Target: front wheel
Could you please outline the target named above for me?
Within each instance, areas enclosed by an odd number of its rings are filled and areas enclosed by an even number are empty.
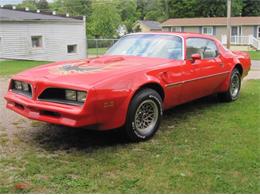
[[[228,91],[227,91],[223,93],[218,94],[218,96],[221,101],[228,102],[234,101],[238,99],[240,93],[241,83],[241,76],[240,72],[236,69],[235,68],[232,72],[230,80],[229,87]]]
[[[146,140],[150,138],[155,134],[159,127],[162,114],[162,99],[161,97],[155,90],[151,89],[143,89],[136,94],[132,100],[129,106],[125,128],[125,133],[128,139],[132,141],[142,141]]]

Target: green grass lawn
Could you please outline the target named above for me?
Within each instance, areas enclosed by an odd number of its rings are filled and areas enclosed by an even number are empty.
[[[252,60],[260,60],[260,51],[249,51],[250,56]]]
[[[20,60],[7,60],[5,61],[0,61],[0,75],[10,75],[15,74],[24,70],[34,67],[38,65],[40,65],[45,64],[50,62],[42,61],[38,61]]]
[[[94,55],[100,55],[104,54],[107,50],[109,48],[98,48],[98,50],[95,48],[88,48],[88,55],[91,55],[89,56]]]
[[[8,130],[0,127],[0,193],[18,193],[22,192],[37,193],[260,193],[260,115],[260,80],[251,80],[244,83],[242,89],[240,99],[232,103],[219,103],[215,97],[210,97],[177,107],[165,113],[163,118],[161,127],[155,137],[150,141],[132,144],[124,142],[117,131],[113,132],[95,132],[84,129],[74,129],[56,126],[38,122],[32,122],[30,127],[23,127],[24,120],[14,123],[19,128],[12,139],[7,135]]]

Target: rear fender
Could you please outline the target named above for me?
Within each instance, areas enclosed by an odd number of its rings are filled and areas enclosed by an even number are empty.
[[[235,67],[238,63],[239,64],[242,66],[243,72],[241,76],[242,76],[242,78],[246,76],[247,76],[248,73],[251,67],[251,61],[250,56],[248,52],[238,51],[232,51],[236,56],[236,60],[234,64]]]
[[[245,63],[247,63],[249,62],[245,59],[234,58],[232,63],[231,63],[232,65],[230,67],[230,71],[225,80],[221,86],[220,88],[220,92],[224,92],[228,90],[229,89],[231,74],[232,76],[232,71],[238,66],[242,68],[242,78],[246,76],[247,75],[250,68],[250,64],[248,69],[247,67],[246,69]],[[245,60],[247,61],[244,61]]]

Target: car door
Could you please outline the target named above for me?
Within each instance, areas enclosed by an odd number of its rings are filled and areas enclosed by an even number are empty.
[[[225,71],[225,67],[221,60],[215,41],[210,39],[204,38],[191,37],[186,39],[186,55],[185,66],[183,66],[183,76],[184,80],[182,89],[181,102],[185,102],[205,96],[212,94],[220,85],[226,77],[227,71]],[[200,54],[201,58],[194,61],[191,56],[194,54]]]
[[[176,36],[172,36],[168,41],[167,44],[161,52],[163,53],[163,56],[165,56],[169,59],[171,59],[168,63],[164,64],[160,67],[159,73],[158,75],[160,80],[161,80],[165,87],[165,91],[164,108],[166,109],[174,106],[178,104],[179,104],[179,98],[181,91],[183,78],[182,77],[182,67],[183,67],[185,63],[184,56],[184,40],[180,37]]]

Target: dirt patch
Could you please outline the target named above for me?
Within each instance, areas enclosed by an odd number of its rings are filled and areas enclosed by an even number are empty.
[[[6,100],[5,102],[4,96],[6,93],[8,85],[9,79],[10,78],[5,77],[1,77],[0,80],[0,127],[3,129],[5,129],[8,136],[10,138],[16,133],[22,129],[27,127],[30,126],[30,120],[26,119],[15,113],[5,108]]]

